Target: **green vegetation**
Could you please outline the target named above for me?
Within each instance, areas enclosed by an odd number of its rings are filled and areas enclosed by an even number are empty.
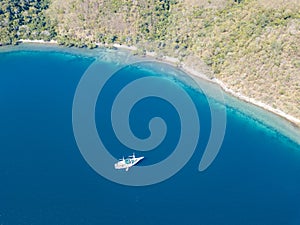
[[[0,43],[5,44],[15,43],[19,39],[41,39],[45,40],[56,39],[61,45],[94,48],[96,43],[133,45],[139,48],[136,54],[143,54],[147,51],[155,51],[159,57],[166,55],[174,57],[202,72],[205,64],[209,67],[204,72],[210,76],[220,79],[236,92],[255,98],[293,115],[300,118],[300,106],[299,102],[300,90],[299,86],[300,78],[300,5],[299,0],[283,0],[279,1],[263,0],[258,1],[254,0],[49,0],[2,0],[0,4]]]
[[[45,10],[49,7],[49,0],[2,0],[0,2],[0,45],[12,44],[16,44],[19,39],[35,39],[50,40],[56,36],[55,29],[48,19],[44,15]]]

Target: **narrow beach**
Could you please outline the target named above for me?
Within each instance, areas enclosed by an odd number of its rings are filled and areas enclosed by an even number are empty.
[[[267,104],[264,103],[256,99],[251,98],[236,92],[231,89],[224,83],[220,80],[215,78],[211,79],[204,74],[197,71],[189,67],[182,63],[176,58],[165,56],[158,60],[170,64],[181,69],[189,75],[193,77],[196,77],[206,81],[211,82],[217,84],[227,93],[245,102],[252,104],[272,113],[277,115],[292,123],[292,124],[298,128],[300,128],[300,119],[297,118],[278,109],[276,109]],[[46,44],[58,45],[58,42],[54,40],[49,41],[21,39],[19,42],[22,43]],[[129,46],[117,44],[111,45],[116,48],[125,50],[134,51],[139,50],[134,46]],[[146,56],[156,59],[156,52],[146,52]],[[108,47],[109,45],[102,44],[96,43],[97,47]]]

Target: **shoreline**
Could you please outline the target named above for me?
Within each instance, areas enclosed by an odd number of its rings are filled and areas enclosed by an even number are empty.
[[[58,45],[58,42],[54,40],[47,41],[41,40],[33,40],[25,39],[21,39],[17,42],[24,43],[31,43],[46,44],[51,44]]]
[[[220,80],[216,78],[211,79],[204,74],[198,71],[187,66],[183,63],[179,63],[181,62],[176,58],[171,57],[167,56],[162,56],[164,57],[160,60],[166,63],[168,63],[174,66],[178,67],[178,62],[179,64],[179,69],[181,69],[190,76],[199,78],[206,81],[216,84],[221,87],[222,90],[226,93],[240,100],[245,102],[256,106],[274,114],[286,120],[294,125],[298,128],[300,129],[300,119],[297,118],[287,113],[286,113],[279,109],[276,109],[267,104],[253,98],[244,95],[240,93],[236,92],[228,87],[225,83]],[[147,51],[145,56],[156,57],[155,53],[150,52],[150,54],[149,55]],[[123,48],[126,49],[128,48]]]
[[[253,98],[246,96],[231,89],[224,83],[220,80],[216,78],[211,79],[204,74],[197,71],[189,67],[182,63],[176,58],[168,56],[164,56],[160,59],[156,59],[157,61],[161,61],[172,65],[179,68],[192,77],[196,77],[209,82],[216,84],[220,86],[224,92],[240,100],[250,104],[254,105],[278,116],[286,120],[291,123],[295,126],[300,129],[300,119],[293,116],[278,109],[276,109],[267,104]],[[138,50],[138,48],[134,46],[129,46],[118,44],[108,45],[110,44],[95,43],[97,47],[107,47],[112,46],[116,48],[125,50],[134,51]],[[22,43],[48,44],[54,45],[58,45],[58,42],[54,40],[49,41],[39,40],[20,39],[19,42]],[[146,51],[145,56],[154,58],[158,55],[154,52],[150,52]]]

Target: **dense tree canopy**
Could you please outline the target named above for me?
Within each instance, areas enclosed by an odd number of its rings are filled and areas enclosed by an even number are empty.
[[[2,45],[9,44],[14,44],[20,39],[37,39],[50,40],[56,35],[54,27],[50,22],[44,15],[45,10],[49,7],[49,0],[0,0],[0,42]]]

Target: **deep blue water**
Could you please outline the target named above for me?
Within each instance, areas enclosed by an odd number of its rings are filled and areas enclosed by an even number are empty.
[[[198,165],[209,137],[210,125],[210,116],[206,98],[188,85],[184,86],[196,105],[201,123],[201,137],[194,155],[184,168],[174,176],[164,182],[149,186],[137,187],[123,186],[107,180],[95,172],[86,162],[81,155],[75,140],[72,127],[72,106],[74,94],[81,77],[94,59],[65,53],[51,52],[17,51],[19,52],[0,53],[0,213],[0,224],[6,225],[29,224],[57,225],[62,224],[101,224],[160,225],[164,224],[213,225],[225,224],[236,225],[267,225],[300,224],[300,146],[272,130],[260,125],[254,120],[232,109],[227,110],[227,124],[225,138],[219,154],[210,167],[203,172],[198,172]],[[176,144],[175,140],[180,136],[178,120],[178,115],[172,105],[158,98],[148,98],[132,109],[131,123],[133,132],[142,139],[148,136],[147,122],[154,116],[160,116],[165,119],[169,132],[161,145],[154,150],[142,154],[147,157],[140,166],[151,164],[161,161],[169,155]],[[124,147],[115,137],[109,119],[109,108],[113,97],[124,83],[129,82],[141,76],[138,71],[130,73],[122,71],[123,75],[110,81],[102,92],[108,93],[104,101],[98,103],[96,109],[96,119],[98,131],[105,145],[112,150],[111,154],[117,157],[129,155],[132,151]],[[173,85],[185,85],[178,82]]]

